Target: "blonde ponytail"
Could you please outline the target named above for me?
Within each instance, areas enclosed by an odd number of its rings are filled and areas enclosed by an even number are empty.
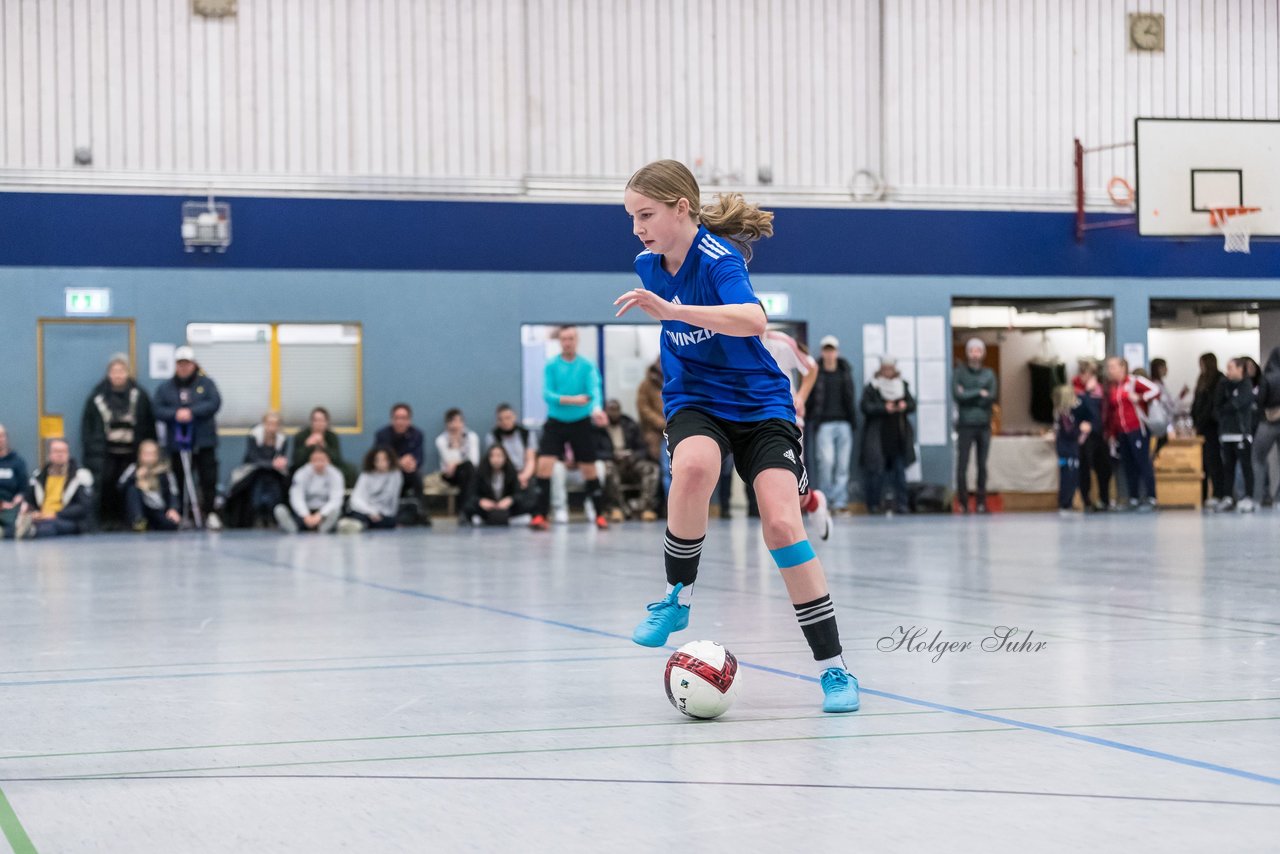
[[[743,255],[746,260],[750,260],[752,253],[750,245],[754,241],[772,236],[774,214],[746,201],[740,193],[718,194],[715,203],[701,208],[700,219],[709,231],[730,241]]]
[[[751,243],[759,239],[772,236],[774,214],[746,201],[740,193],[719,194],[714,203],[706,206],[701,205],[699,188],[695,177],[683,164],[673,160],[659,160],[645,166],[633,174],[627,184],[627,188],[655,201],[674,207],[682,198],[689,202],[691,219],[705,226],[710,232],[731,242],[748,261],[751,257]]]

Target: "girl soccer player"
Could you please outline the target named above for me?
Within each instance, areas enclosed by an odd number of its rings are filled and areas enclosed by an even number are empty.
[[[723,456],[732,452],[738,472],[756,490],[765,543],[780,570],[802,630],[818,664],[826,712],[855,712],[859,707],[858,683],[844,665],[835,614],[822,567],[806,536],[797,495],[809,496],[790,384],[760,339],[768,323],[746,273],[751,241],[772,235],[772,214],[746,203],[739,194],[721,195],[713,206],[701,207],[699,186],[691,172],[678,162],[663,159],[641,168],[628,182],[623,203],[645,248],[634,261],[643,286],[620,295],[618,317],[635,307],[662,323],[663,400],[672,473],[665,547],[667,591],[633,633],[634,642],[651,648],[665,645],[670,633],[687,628],[693,587],[707,527],[710,497],[718,482]]]

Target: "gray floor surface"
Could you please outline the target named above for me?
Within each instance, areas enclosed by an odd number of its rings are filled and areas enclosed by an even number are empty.
[[[669,705],[661,684],[666,652],[633,646],[629,632],[662,588],[661,524],[632,523],[601,533],[582,524],[535,532],[438,528],[331,538],[248,533],[97,537],[0,545],[0,828],[15,852],[394,851],[1280,851],[1280,513],[1210,518],[1171,511],[1150,516],[844,519],[820,550],[828,571],[849,665],[864,684],[863,710],[852,716],[822,715],[815,668],[757,528],[745,520],[712,523],[689,629],[672,640],[720,640],[744,663],[738,704],[718,722],[688,722]],[[1015,627],[1028,649],[983,651],[999,626]],[[896,645],[914,627],[918,646],[935,639],[933,652]]]

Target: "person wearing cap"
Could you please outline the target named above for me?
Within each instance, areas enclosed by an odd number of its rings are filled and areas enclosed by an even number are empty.
[[[856,404],[852,368],[849,362],[839,355],[839,341],[835,335],[826,335],[820,342],[819,372],[808,401],[807,410],[810,425],[815,429],[817,441],[817,475],[819,488],[828,496],[833,511],[839,513],[847,511],[851,454],[856,423]]]
[[[887,354],[881,357],[879,370],[867,383],[859,406],[865,418],[862,439],[861,460],[866,479],[866,499],[868,512],[876,514],[889,510],[882,504],[885,475],[891,473],[896,512],[909,513],[909,500],[905,470],[916,462],[914,429],[909,417],[917,408],[907,383],[898,371],[895,357]]]
[[[156,418],[167,426],[167,445],[171,458],[171,464],[178,480],[179,494],[186,495],[188,489],[180,453],[190,450],[199,506],[207,529],[220,530],[223,524],[213,511],[218,478],[216,414],[221,407],[221,398],[215,382],[202,371],[196,361],[194,350],[187,345],[175,350],[175,376],[159,386],[155,394],[154,407]]]
[[[953,392],[957,405],[957,496],[961,513],[969,513],[967,476],[970,454],[975,445],[977,449],[976,465],[977,513],[987,513],[987,464],[992,432],[992,409],[997,397],[997,381],[994,371],[983,365],[987,345],[977,337],[967,340],[965,347],[965,361],[955,367]]]
[[[81,419],[82,464],[93,476],[97,489],[97,515],[100,526],[106,529],[119,528],[125,521],[124,494],[119,481],[125,471],[137,461],[138,448],[141,442],[156,439],[155,421],[149,396],[131,377],[128,357],[116,353],[108,362],[105,376],[86,400]]]

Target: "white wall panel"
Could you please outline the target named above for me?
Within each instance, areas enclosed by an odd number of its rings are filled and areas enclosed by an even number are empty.
[[[257,190],[265,192],[493,193],[559,196],[615,192],[618,180],[648,159],[672,156],[696,165],[706,183],[755,185],[761,169],[770,170],[774,193],[839,203],[860,168],[883,175],[890,203],[1052,205],[1071,203],[1071,138],[1096,146],[1130,140],[1134,116],[1280,119],[1280,0],[447,0],[241,0],[234,19],[194,17],[189,0],[0,0],[0,185],[123,188]],[[1129,49],[1126,16],[1134,10],[1166,15],[1166,51],[1150,55]],[[1090,155],[1087,165],[1091,197],[1097,200],[1111,175],[1133,175],[1131,148]],[[75,147],[91,147],[93,166],[74,167]]]
[[[994,201],[1069,202],[1073,185],[1072,138],[1079,136],[1087,147],[1130,141],[1136,116],[1280,119],[1276,58],[1280,50],[1277,0],[908,0],[885,3],[886,138],[884,173],[897,199],[926,201],[953,198]],[[1093,199],[1100,199],[1111,176],[1133,177],[1133,149],[1122,148],[1088,156],[1086,174]],[[1166,40],[1163,53],[1144,53],[1129,48],[1128,13],[1152,12],[1165,14]]]

